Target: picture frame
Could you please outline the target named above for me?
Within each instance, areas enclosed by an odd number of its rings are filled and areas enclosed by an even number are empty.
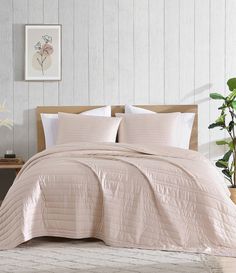
[[[61,66],[62,58],[61,42],[62,26],[59,24],[26,24],[25,27],[25,81],[60,81],[62,77],[62,64]]]

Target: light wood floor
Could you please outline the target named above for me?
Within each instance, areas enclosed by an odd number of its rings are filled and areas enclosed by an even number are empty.
[[[236,273],[236,258],[222,257],[217,257],[216,259],[219,264],[219,267],[222,268],[222,271],[215,271],[218,273]]]

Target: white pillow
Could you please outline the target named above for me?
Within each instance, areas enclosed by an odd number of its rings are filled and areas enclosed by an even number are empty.
[[[153,111],[138,107],[137,107],[130,105],[125,105],[125,114],[156,114],[156,112],[153,112]]]
[[[73,114],[63,113],[59,113],[59,124],[58,129],[57,144],[60,144],[76,142],[116,142],[116,138],[120,122],[121,122],[121,118],[117,117],[110,117],[94,116]]]
[[[181,113],[180,124],[179,137],[179,141],[177,147],[185,149],[189,149],[190,140],[191,136],[192,129],[195,116],[195,114],[193,113]],[[130,105],[125,105],[125,113],[128,114],[152,114],[157,113],[143,108],[137,107]]]
[[[58,120],[59,122],[58,114],[50,114],[42,113],[41,116],[42,121],[43,125],[44,132],[45,138],[45,143],[46,149],[55,145],[56,145],[57,136],[58,130]],[[98,116],[111,117],[111,106],[104,106],[106,107],[102,107],[90,110],[80,113],[80,115]]]

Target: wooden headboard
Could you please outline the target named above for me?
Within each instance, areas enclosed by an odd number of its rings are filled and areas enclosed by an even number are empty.
[[[56,113],[60,112],[71,113],[77,114],[85,111],[101,107],[103,106],[38,106],[37,109],[37,136],[38,152],[39,152],[45,149],[45,140],[42,123],[40,113]],[[139,107],[147,109],[153,111],[161,113],[172,112],[180,112],[195,113],[195,118],[191,136],[190,145],[190,149],[194,150],[198,150],[198,106],[196,105],[136,105]],[[124,113],[124,106],[112,106],[112,117],[117,113]]]

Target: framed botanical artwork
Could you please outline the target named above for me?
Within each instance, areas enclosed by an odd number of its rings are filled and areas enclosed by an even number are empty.
[[[61,80],[61,25],[25,25],[25,80],[30,81],[57,81]]]

